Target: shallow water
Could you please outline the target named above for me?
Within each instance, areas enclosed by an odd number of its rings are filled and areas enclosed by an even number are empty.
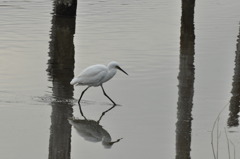
[[[197,1],[194,8],[190,7],[182,10],[182,2],[132,0],[127,2],[119,1],[78,1],[77,18],[69,18],[57,17],[52,14],[53,6],[52,1],[42,0],[35,1],[0,1],[0,92],[0,125],[1,129],[0,146],[0,156],[5,159],[20,158],[65,158],[141,158],[154,157],[183,159],[188,158],[213,158],[213,153],[211,145],[211,133],[215,119],[223,108],[218,125],[219,129],[219,158],[228,158],[227,140],[230,144],[231,157],[240,145],[238,116],[239,108],[238,90],[239,78],[239,8],[240,2],[235,0],[230,3],[221,0],[215,1]],[[110,81],[103,85],[105,90],[112,99],[121,106],[112,107],[110,102],[102,93],[101,88],[90,88],[84,95],[81,105],[83,116],[81,116],[77,102],[81,92],[86,87],[72,87],[69,83],[73,76],[78,74],[83,68],[98,63],[106,64],[112,60],[118,61],[129,76],[120,72]],[[69,117],[75,117],[78,124],[72,126],[69,122]],[[216,129],[214,129],[214,147],[216,152]],[[109,146],[109,138],[112,141],[121,140]],[[235,152],[236,158],[240,156],[239,152]]]

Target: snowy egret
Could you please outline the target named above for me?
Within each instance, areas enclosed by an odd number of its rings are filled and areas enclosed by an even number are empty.
[[[88,67],[81,72],[79,76],[73,78],[71,82],[69,83],[72,85],[87,85],[88,87],[84,90],[83,90],[79,99],[78,102],[79,104],[83,95],[89,87],[95,86],[93,87],[101,86],[103,93],[115,106],[116,104],[106,93],[104,89],[102,84],[105,82],[107,82],[109,80],[116,74],[118,68],[118,70],[120,70],[127,75],[129,75],[122,69],[121,69],[118,63],[114,61],[111,61],[107,66],[100,64],[93,65]]]

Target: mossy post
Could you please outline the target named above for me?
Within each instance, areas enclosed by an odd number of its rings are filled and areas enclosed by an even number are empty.
[[[55,10],[54,8],[54,14],[61,16],[76,16],[77,2],[77,0],[55,0],[54,2],[55,8],[54,6]]]

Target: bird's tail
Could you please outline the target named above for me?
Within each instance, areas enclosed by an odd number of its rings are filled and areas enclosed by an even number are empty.
[[[72,85],[78,84],[78,79],[77,78],[73,78],[70,83]]]

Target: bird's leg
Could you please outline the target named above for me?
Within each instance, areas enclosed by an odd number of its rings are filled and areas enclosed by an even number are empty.
[[[79,106],[80,105],[80,101],[82,97],[85,92],[90,86],[89,86],[83,91],[82,91],[81,95],[78,101]]]
[[[103,86],[101,84],[101,86],[103,93],[113,104],[115,107],[116,104],[106,93],[104,90]]]
[[[98,124],[102,118],[105,114],[116,106],[117,105],[113,105],[112,107],[107,110],[103,112],[102,113],[102,114],[97,122]]]
[[[80,112],[82,116],[82,118],[83,116],[86,121],[87,119],[84,115],[82,111],[80,103],[78,103],[79,105]]]

